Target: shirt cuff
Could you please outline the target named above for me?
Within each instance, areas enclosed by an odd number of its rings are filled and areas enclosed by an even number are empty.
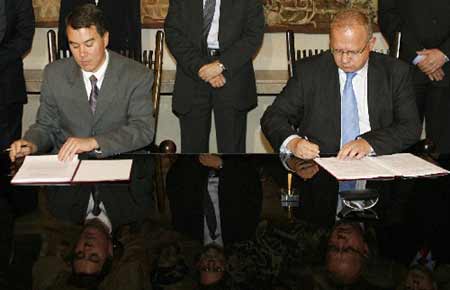
[[[297,138],[300,139],[301,139],[301,137],[297,135],[290,135],[290,136],[286,138],[280,147],[279,152],[280,150],[280,153],[287,154],[289,155],[293,153],[287,148],[288,143],[292,140]]]
[[[415,65],[416,65],[423,60],[424,56],[422,55],[418,55],[413,59],[412,63]]]

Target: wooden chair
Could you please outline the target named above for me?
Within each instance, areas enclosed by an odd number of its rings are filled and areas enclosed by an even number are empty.
[[[288,62],[288,69],[289,77],[293,77],[294,76],[296,71],[295,64],[297,60],[315,55],[319,54],[327,50],[328,49],[306,49],[296,50],[295,47],[295,36],[293,31],[289,29],[286,33],[287,54]]]
[[[294,32],[291,30],[286,31],[286,32],[287,57],[288,61],[288,69],[289,77],[293,77],[295,74],[295,62],[300,59],[308,57],[319,54],[327,50],[328,49],[309,49],[295,50],[295,39]],[[401,34],[400,32],[396,32],[392,46],[387,50],[381,50],[380,52],[388,54],[393,57],[399,58]]]
[[[394,34],[394,38],[392,43],[390,47],[389,48],[388,54],[393,57],[398,58],[399,58],[400,50],[401,36],[401,32],[397,32]]]
[[[154,81],[152,91],[153,112],[155,120],[154,141],[155,139],[158,122],[160,101],[161,85],[163,57],[164,35],[164,31],[158,31],[156,35],[155,51],[149,50],[145,50],[141,53],[131,50],[124,50],[120,51],[120,54],[140,62],[146,66],[154,72]],[[47,33],[48,59],[50,63],[59,59],[72,56],[69,50],[62,50],[57,47],[57,39],[55,30],[50,29]],[[171,140],[163,140],[158,147],[154,142],[146,149],[152,152],[171,153],[176,153],[176,144]]]

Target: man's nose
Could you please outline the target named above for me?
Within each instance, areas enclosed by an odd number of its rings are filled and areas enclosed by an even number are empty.
[[[349,52],[345,51],[343,51],[341,55],[341,61],[344,63],[349,63],[351,61],[351,57]]]
[[[86,56],[87,52],[86,48],[84,46],[80,46],[79,51],[81,57],[85,57]]]

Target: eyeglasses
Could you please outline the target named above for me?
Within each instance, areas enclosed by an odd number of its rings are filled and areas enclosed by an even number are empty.
[[[366,49],[370,41],[370,39],[369,39],[364,46],[364,47],[359,50],[346,50],[330,48],[331,53],[338,56],[342,56],[345,54],[350,57],[352,57],[352,58],[362,54]]]
[[[333,253],[337,254],[339,253],[354,254],[358,255],[362,257],[366,257],[366,255],[360,251],[352,247],[348,247],[340,248],[334,245],[330,244],[327,246],[328,253]]]

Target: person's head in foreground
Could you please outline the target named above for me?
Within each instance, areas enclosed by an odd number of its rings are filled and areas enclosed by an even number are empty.
[[[398,290],[436,290],[437,286],[433,279],[432,274],[429,269],[424,266],[420,265],[413,265],[409,270],[403,283],[399,286]]]
[[[337,285],[349,285],[357,282],[361,276],[369,251],[368,246],[364,238],[364,234],[362,228],[358,223],[342,222],[336,224],[332,232],[328,241],[328,247],[326,257],[326,268],[332,279]]]
[[[197,268],[199,272],[199,279],[200,285],[207,286],[218,283],[224,278],[226,269],[226,259],[225,254],[223,248],[214,244],[210,244],[205,247],[197,263]]]
[[[113,243],[107,227],[98,219],[93,219],[88,221],[85,225],[75,246],[72,261],[72,275],[70,279],[70,284],[82,287],[97,287],[111,270],[113,254]]]

